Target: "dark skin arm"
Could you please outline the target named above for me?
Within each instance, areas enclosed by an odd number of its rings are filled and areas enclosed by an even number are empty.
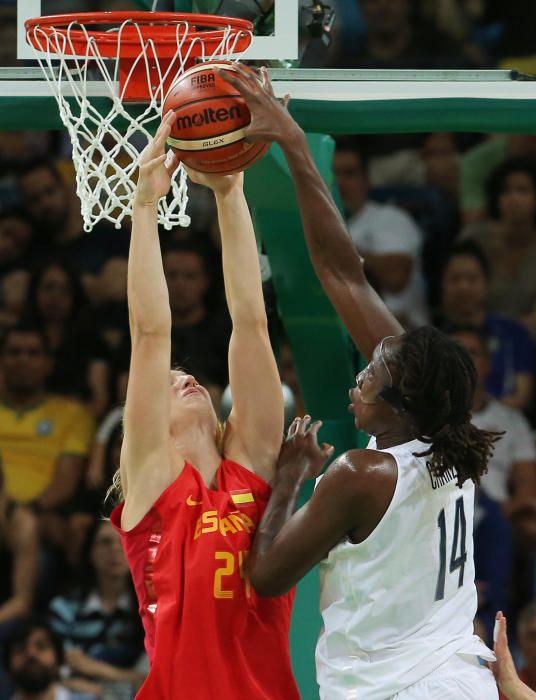
[[[229,82],[242,94],[251,112],[251,123],[247,133],[248,141],[276,141],[282,148],[290,169],[295,187],[307,244],[314,269],[325,291],[344,323],[354,342],[368,359],[382,338],[403,333],[403,329],[367,281],[364,273],[363,262],[348,234],[345,224],[329,191],[317,169],[308,147],[305,135],[286,109],[288,98],[281,104],[275,97],[266,72],[263,83],[237,65],[235,71],[221,71],[221,77]]]
[[[317,422],[308,428],[310,419],[307,415],[304,419],[296,419],[289,430],[289,435],[281,450],[271,498],[257,531],[247,565],[247,572],[252,584],[260,596],[279,596],[288,591],[319,562],[347,535],[355,542],[361,542],[374,530],[387,508],[396,487],[396,465],[392,456],[369,450],[354,450],[344,454],[332,463],[317,487],[312,497],[300,510],[293,515],[300,489],[305,480],[317,477],[333,451],[328,445],[317,445],[316,435],[321,423]]]

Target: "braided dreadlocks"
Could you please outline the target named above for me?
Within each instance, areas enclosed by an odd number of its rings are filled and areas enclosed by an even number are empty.
[[[428,464],[433,476],[441,477],[448,469],[454,469],[458,475],[457,483],[460,487],[468,478],[478,485],[482,476],[487,470],[487,464],[493,452],[495,442],[501,437],[502,433],[480,430],[470,422],[473,397],[476,385],[476,372],[472,361],[465,349],[454,340],[432,327],[423,327],[403,335],[401,345],[390,361],[396,377],[395,381],[413,422],[416,438],[430,444],[430,448],[415,456],[430,457]]]

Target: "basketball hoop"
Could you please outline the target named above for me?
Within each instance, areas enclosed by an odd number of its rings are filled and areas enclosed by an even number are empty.
[[[58,104],[61,119],[69,133],[85,230],[89,232],[97,221],[107,220],[119,228],[125,217],[131,216],[136,174],[140,155],[162,117],[161,107],[174,80],[198,61],[217,59],[235,60],[251,45],[253,24],[243,19],[198,14],[155,12],[93,12],[39,17],[25,22],[27,40],[36,51],[36,56]],[[191,219],[186,215],[187,195],[185,169],[181,165],[173,179],[169,198],[159,201],[158,222],[169,230],[175,225],[188,226]],[[97,86],[100,99],[90,100],[90,91]],[[136,110],[127,110],[127,104],[136,102]]]

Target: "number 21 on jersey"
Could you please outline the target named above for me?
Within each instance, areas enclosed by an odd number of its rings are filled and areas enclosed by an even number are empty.
[[[450,575],[458,571],[458,588],[462,587],[464,580],[464,571],[467,558],[466,543],[466,520],[463,497],[461,495],[456,501],[453,523],[447,521],[444,508],[440,512],[437,521],[437,525],[440,531],[439,546],[439,572],[436,587],[435,598],[436,602],[445,598],[445,584],[447,572],[447,534],[452,532],[452,541],[449,566],[448,570]]]

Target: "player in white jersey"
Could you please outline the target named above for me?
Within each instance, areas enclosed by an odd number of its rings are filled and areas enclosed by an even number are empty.
[[[370,361],[349,393],[356,425],[372,436],[367,450],[351,450],[335,460],[321,479],[309,503],[292,515],[303,480],[317,476],[331,452],[329,446],[318,447],[316,436],[320,423],[311,424],[308,416],[293,423],[279,459],[271,500],[262,520],[248,562],[248,573],[258,593],[278,596],[289,589],[316,564],[321,562],[321,604],[324,626],[316,649],[318,678],[322,700],[489,700],[498,698],[496,683],[482,659],[493,659],[491,651],[473,634],[473,620],[477,609],[472,542],[474,487],[484,472],[497,435],[471,426],[470,414],[477,375],[469,354],[458,344],[430,326],[406,334],[366,280],[361,259],[351,241],[333,199],[314,165],[304,134],[269,89],[240,69],[226,78],[246,97],[253,118],[248,138],[277,141],[286,156],[296,188],[308,247],[318,276],[359,349]]]

